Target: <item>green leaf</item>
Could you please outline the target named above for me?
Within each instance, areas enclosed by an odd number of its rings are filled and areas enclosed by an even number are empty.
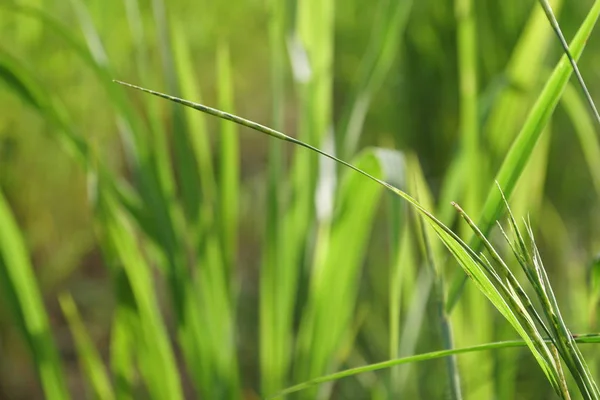
[[[266,399],[274,399],[281,398],[290,394],[307,389],[320,384],[333,381],[363,373],[389,368],[399,365],[430,360],[474,352],[486,351],[498,349],[503,349],[526,346],[526,342],[519,340],[496,342],[456,349],[429,352],[368,365],[337,372],[336,373],[312,379],[285,389],[271,396]],[[580,336],[575,334],[574,336],[577,343],[600,343],[600,336],[595,334]]]
[[[115,398],[112,389],[108,375],[103,364],[100,356],[86,330],[73,299],[70,294],[64,293],[59,296],[59,302],[63,312],[67,320],[76,345],[79,361],[93,390],[95,397],[100,400],[111,400]]]
[[[46,398],[50,400],[61,400],[70,398],[65,382],[58,351],[53,340],[48,318],[27,252],[26,245],[4,195],[0,191],[0,286],[2,290],[3,296],[14,316],[16,324],[20,328],[30,350]]]

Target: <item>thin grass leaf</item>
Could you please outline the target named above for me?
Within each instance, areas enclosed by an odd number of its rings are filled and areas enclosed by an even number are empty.
[[[115,398],[119,400],[131,399],[135,393],[135,379],[136,375],[135,360],[136,356],[137,340],[136,336],[137,328],[140,324],[139,317],[134,307],[134,302],[131,298],[131,289],[129,285],[124,270],[119,270],[115,279],[117,283],[117,307],[114,314],[111,331],[110,348],[110,367],[113,378]]]
[[[58,352],[51,333],[49,321],[27,252],[26,245],[4,195],[0,190],[0,285],[5,300],[14,317],[16,323],[25,339],[32,356],[44,394],[50,400],[60,400],[70,398],[66,385]]]
[[[62,310],[67,320],[76,345],[79,361],[81,366],[85,372],[87,379],[93,390],[95,397],[100,400],[110,400],[115,398],[110,381],[109,377],[102,362],[101,358],[86,330],[73,299],[70,294],[64,293],[59,296],[59,302]]]
[[[30,77],[14,58],[9,56],[8,53],[0,52],[0,80],[10,87],[18,96],[20,98],[39,111],[45,106],[39,103],[41,102],[43,97],[37,84],[31,81]]]
[[[199,211],[198,205],[201,200],[199,171],[189,130],[188,120],[183,109],[176,107],[171,108],[172,118],[173,140],[172,140],[174,155],[171,159],[168,154],[169,144],[164,131],[161,127],[156,127],[157,135],[160,139],[154,149],[163,166],[165,179],[172,179],[167,170],[172,170],[170,166],[174,164],[174,172],[178,178],[177,183],[169,181],[165,188],[167,197],[176,184],[184,214],[192,226],[198,223]],[[171,38],[172,31],[169,24],[168,11],[163,0],[152,0],[152,8],[156,29],[157,46],[160,51],[160,55],[164,77],[168,91],[177,94],[181,93],[187,82],[181,79],[189,77],[185,75],[179,76]],[[154,120],[160,121],[160,110],[156,109]]]
[[[215,191],[215,181],[212,160],[211,144],[207,134],[207,128],[204,115],[193,112],[187,109],[186,116],[190,128],[188,134],[190,134],[189,141],[191,144],[194,154],[194,158],[197,162],[203,201],[210,203],[214,201]],[[177,69],[177,74],[182,84],[180,89],[183,96],[188,97],[201,98],[201,90],[198,80],[200,73],[194,65],[193,62],[190,43],[186,35],[179,25],[173,23],[172,28],[173,48]]]
[[[535,286],[540,287],[539,295],[542,306],[550,325],[553,329],[555,338],[559,352],[577,383],[582,395],[587,398],[594,399],[600,399],[600,391],[580,351],[575,345],[571,334],[564,320],[560,311],[554,294],[540,256],[539,251],[535,243],[532,230],[529,223],[526,226],[533,251],[533,262],[539,277],[539,280]]]
[[[187,293],[188,317],[192,325],[190,334],[194,336],[186,340],[191,340],[197,352],[197,359],[192,361],[202,368],[198,371],[193,371],[201,380],[196,383],[202,396],[209,398],[217,398],[238,399],[242,396],[241,392],[237,351],[237,336],[235,322],[235,309],[233,305],[235,300],[230,291],[230,284],[222,253],[220,239],[215,232],[205,236],[199,248],[200,257],[198,261],[198,268],[197,275],[186,289]]]
[[[587,101],[595,117],[598,124],[600,125],[600,115],[597,109],[589,91],[580,72],[575,59],[572,55],[569,49],[569,46],[561,30],[558,22],[555,16],[551,6],[548,0],[538,0],[543,9],[552,27],[558,38],[565,54],[568,58],[577,79],[583,91]]]
[[[240,180],[239,139],[236,125],[222,121],[220,138],[219,161],[219,179],[220,229],[225,269],[231,272],[236,263],[238,222],[240,190]],[[217,63],[219,92],[219,107],[223,109],[234,110],[234,97],[232,68],[228,44],[220,43],[217,50]]]
[[[432,292],[431,301],[434,307],[435,321],[439,326],[441,333],[443,349],[454,349],[454,335],[451,321],[445,311],[445,291],[441,267],[443,260],[442,246],[435,238],[435,233],[421,218],[418,227],[419,234],[422,238],[422,244],[424,255],[432,281]],[[433,209],[433,196],[427,184],[422,170],[416,156],[410,156],[408,160],[408,167],[412,178],[411,192],[418,194],[419,201],[428,209]],[[446,367],[448,375],[448,381],[452,398],[457,399],[462,398],[462,392],[458,365],[455,357],[448,357],[446,361]],[[414,354],[414,348],[410,352],[402,354]],[[405,324],[407,328],[415,325]]]
[[[399,233],[392,232],[392,245],[396,248],[392,252],[389,279],[389,358],[392,359],[400,357],[401,336],[400,332],[401,324],[401,313],[404,305],[414,290],[416,264],[414,246],[410,232],[409,213],[403,201],[395,196],[390,196],[391,210],[390,225],[393,230],[402,229]],[[391,394],[398,394],[402,387],[403,377],[399,368],[392,368],[390,374]]]
[[[480,209],[481,198],[482,171],[480,157],[484,159],[480,145],[478,101],[477,62],[477,23],[473,0],[454,0],[457,23],[458,64],[459,76],[459,108],[460,112],[459,123],[459,130],[464,161],[463,167],[466,174],[470,176],[466,183],[464,203],[467,208],[474,211]]]
[[[333,381],[363,373],[384,369],[403,364],[425,361],[446,357],[474,352],[521,347],[525,347],[526,343],[521,340],[511,340],[507,341],[496,342],[456,349],[429,352],[407,357],[391,360],[350,369],[317,378],[295,385],[269,397],[266,399],[275,399],[283,397],[296,392],[301,391],[322,383]],[[600,334],[588,334],[584,335],[573,335],[578,344],[589,343],[600,343]],[[550,340],[546,339],[547,343]]]
[[[546,16],[542,9],[534,5],[529,18],[508,62],[503,75],[507,81],[506,86],[501,92],[495,103],[485,126],[486,135],[492,144],[491,149],[499,159],[504,157],[512,142],[519,131],[528,110],[535,99],[533,91],[539,86],[539,73],[543,70],[545,60],[548,54],[552,37],[552,30],[548,28]],[[552,4],[557,13],[562,9],[563,0],[555,0]]]
[[[585,160],[588,166],[588,170],[592,179],[592,182],[598,196],[600,197],[600,142],[596,133],[593,122],[587,111],[584,103],[577,91],[570,83],[566,88],[561,103],[568,115],[578,137]]]
[[[519,261],[535,291],[540,302],[547,322],[539,321],[540,325],[544,326],[546,333],[550,336],[557,351],[565,362],[577,384],[582,395],[586,398],[598,398],[600,394],[597,387],[583,358],[577,347],[573,343],[573,339],[563,319],[541,260],[539,252],[535,243],[530,225],[526,223],[527,232],[531,243],[532,251],[529,250],[511,212],[506,197],[502,196],[507,207],[511,226],[515,232],[517,244],[511,246],[515,255]]]
[[[380,185],[371,183],[365,184],[363,177],[347,173],[341,181],[334,214],[331,223],[322,225],[319,231],[307,304],[300,325],[298,337],[298,357],[295,378],[301,380],[320,375],[335,367],[339,362],[335,357],[349,327],[357,304],[362,263],[364,259],[374,217],[383,189]],[[403,183],[403,164],[401,155],[390,150],[378,149],[368,149],[358,155],[356,165],[373,176],[390,181]]]
[[[561,395],[561,388],[558,371],[550,352],[543,340],[525,306],[513,290],[509,282],[504,282],[502,278],[493,270],[492,266],[485,257],[480,257],[461,240],[452,236],[438,225],[432,225],[440,238],[478,288],[492,303],[527,343],[530,350],[557,394]]]
[[[284,163],[282,143],[278,141],[269,141],[268,167],[267,208],[264,245],[260,276],[260,332],[259,336],[261,380],[261,393],[272,393],[286,386],[292,356],[288,350],[292,347],[292,311],[293,305],[284,299],[294,296],[294,292],[288,293],[280,291],[285,288],[280,285],[280,274],[290,273],[282,263],[285,239],[281,236],[285,230],[283,224],[282,189],[280,183],[284,174]],[[288,8],[286,2],[271,0],[269,4],[270,17],[269,32],[272,108],[272,123],[276,130],[283,130],[285,106],[285,51],[286,23]],[[289,309],[280,305],[291,305]]]
[[[336,180],[335,165],[319,157],[313,152],[296,151],[291,173],[292,184],[290,192],[292,203],[285,217],[283,235],[286,239],[283,245],[284,252],[280,268],[289,271],[282,275],[281,293],[287,297],[283,299],[282,310],[292,310],[296,302],[297,284],[303,261],[303,255],[313,244],[307,240],[312,227],[318,232],[313,255],[313,267],[321,266],[325,253],[322,249],[327,249],[330,229],[332,206],[335,201]],[[297,80],[300,109],[298,128],[298,136],[300,140],[324,146],[333,146],[333,81],[335,0],[302,0],[295,5],[296,51],[305,55],[307,73],[302,80]],[[328,339],[320,342],[321,348],[315,348],[315,364],[311,358],[301,353],[295,366],[295,375],[303,377],[322,373],[322,364],[331,354],[332,348],[328,344]],[[302,338],[307,339],[314,335],[313,326],[323,329],[312,314],[306,313],[299,335],[298,347],[302,353],[306,348]],[[292,67],[298,70],[297,63],[292,58]],[[310,398],[315,394],[307,393],[305,397]],[[312,281],[316,280],[313,272]]]
[[[33,71],[21,62],[9,54],[0,49],[0,78],[8,84],[9,89],[14,90],[16,94],[37,111],[44,119],[57,128],[60,133],[59,139],[69,152],[83,165],[87,172],[94,170],[96,166],[93,162],[92,151],[85,141],[76,134],[71,127],[72,125],[61,104],[53,98],[49,92],[38,82]],[[99,173],[108,174],[108,172],[99,167]]]
[[[376,22],[373,27],[369,44],[361,63],[356,86],[352,99],[345,108],[340,124],[340,133],[342,140],[341,150],[343,157],[352,157],[357,150],[365,119],[373,97],[381,87],[386,76],[392,67],[400,47],[413,3],[412,0],[393,1],[381,0],[378,3],[378,12]]]
[[[180,378],[166,328],[160,313],[155,293],[151,271],[135,240],[135,235],[129,222],[115,200],[106,195],[101,198],[100,207],[105,244],[109,253],[122,264],[139,318],[139,326],[135,328],[136,338],[140,347],[138,364],[143,375],[149,392],[153,397],[179,399],[183,398],[181,387]]]

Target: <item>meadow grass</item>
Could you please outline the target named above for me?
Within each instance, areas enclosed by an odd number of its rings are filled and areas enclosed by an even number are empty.
[[[209,41],[215,71],[198,66],[194,38],[180,21],[186,7],[153,0],[146,8],[136,1],[97,3],[72,0],[68,6],[78,31],[46,9],[26,3],[3,3],[0,27],[18,20],[22,43],[49,32],[103,96],[92,104],[103,111],[101,128],[115,131],[118,144],[107,149],[75,118],[76,98],[58,96],[31,66],[0,45],[0,80],[40,119],[86,178],[95,248],[101,253],[114,301],[107,348],[97,347],[73,289],[59,293],[58,302],[71,333],[87,395],[101,399],[136,398],[176,399],[194,396],[213,399],[290,398],[513,398],[531,390],[541,397],[600,399],[596,378],[598,357],[578,344],[600,342],[596,333],[572,334],[572,329],[593,331],[598,297],[597,264],[589,280],[583,272],[571,277],[568,290],[578,291],[566,298],[555,276],[565,276],[574,263],[544,268],[544,247],[534,239],[534,230],[567,248],[568,231],[545,192],[545,178],[551,162],[550,136],[555,107],[561,102],[580,142],[592,185],[599,194],[597,116],[592,90],[577,65],[600,13],[600,1],[594,1],[568,45],[557,21],[562,1],[500,8],[500,18],[506,26],[523,21],[512,30],[511,55],[501,67],[485,44],[502,38],[488,31],[489,17],[472,0],[462,0],[431,10],[422,2],[381,0],[373,10],[321,0],[243,4],[239,13],[252,12],[269,20],[264,29],[269,61],[259,63],[270,83],[264,86],[271,108],[265,125],[237,115],[243,100],[258,103],[256,89],[240,97],[234,28],[214,28]],[[394,71],[420,81],[407,84],[405,109],[391,111],[419,127],[438,122],[417,120],[432,99],[419,100],[419,85],[428,81],[413,69],[419,53],[423,72],[441,62],[446,44],[433,33],[447,24],[455,34],[456,123],[452,133],[459,143],[450,155],[436,186],[430,177],[436,155],[367,145],[369,116],[377,115]],[[26,237],[0,179],[0,273],[5,305],[27,348],[46,399],[81,397],[70,388],[33,264]],[[344,89],[348,99],[337,100],[340,67],[335,46],[343,14],[353,23],[359,12],[374,14],[364,51]],[[248,128],[270,136],[264,152],[268,165],[260,186],[262,206],[251,202],[244,157],[250,152],[244,131]],[[101,12],[123,15],[120,30],[129,32],[131,54],[117,64],[105,42],[109,31],[102,26]],[[550,72],[546,70],[552,46],[566,52]],[[506,82],[493,86],[488,74],[493,68]],[[244,283],[253,262],[259,264],[255,279]],[[506,214],[511,235],[495,224]],[[249,261],[247,241],[261,253]],[[213,98],[217,108],[202,105],[205,97]],[[525,346],[527,353],[501,350]],[[531,212],[523,225],[516,220]],[[215,4],[217,16],[227,12]],[[578,87],[568,81],[575,73]],[[129,91],[118,83],[147,93]],[[206,84],[216,93],[207,97]],[[526,356],[526,367],[516,366]],[[160,92],[144,87],[165,87]]]

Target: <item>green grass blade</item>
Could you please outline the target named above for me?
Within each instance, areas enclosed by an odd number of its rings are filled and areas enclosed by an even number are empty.
[[[298,361],[296,367],[296,379],[303,380],[324,374],[337,364],[335,356],[348,332],[356,306],[363,262],[375,214],[383,188],[372,182],[365,183],[364,178],[348,171],[341,181],[337,198],[336,211],[330,224],[324,224],[319,232],[306,310],[301,321],[298,340]],[[398,182],[404,181],[402,159],[399,153],[382,149],[368,149],[358,155],[356,165],[371,175],[387,181]]]
[[[202,193],[202,205],[206,207],[212,207],[215,200],[216,192],[216,186],[214,169],[212,161],[212,157],[211,144],[207,132],[205,116],[192,110],[186,109],[185,115],[189,129],[188,134],[190,134],[189,141],[197,164],[198,172],[200,179],[200,189]],[[199,72],[193,63],[189,40],[181,26],[177,24],[172,24],[172,28],[173,48],[177,73],[182,84],[180,89],[183,97],[201,99],[201,92],[198,80]]]
[[[600,115],[581,74],[576,61],[570,52],[568,44],[561,30],[558,22],[555,16],[551,6],[548,0],[539,0],[540,3],[550,23],[560,42],[566,56],[567,56],[572,67],[575,75],[583,91],[587,101],[595,117],[596,121],[600,124]]]
[[[496,159],[502,159],[519,130],[535,96],[534,90],[539,87],[539,74],[544,68],[544,62],[548,54],[552,37],[552,31],[548,26],[545,14],[539,7],[534,6],[527,23],[512,54],[504,73],[508,83],[497,99],[485,126],[486,135],[492,143],[491,149],[494,153]],[[562,8],[563,0],[555,0],[552,5],[557,12]]]
[[[50,400],[61,400],[70,398],[65,382],[58,351],[55,345],[50,329],[48,318],[29,258],[24,241],[8,203],[2,192],[0,192],[0,283],[4,298],[13,313],[17,325],[21,330],[31,352],[45,396]]]
[[[137,329],[140,325],[139,317],[136,312],[134,302],[131,295],[131,288],[128,283],[126,275],[124,271],[120,270],[116,272],[117,300],[117,304],[112,323],[110,346],[110,366],[114,382],[114,388],[115,398],[121,400],[126,400],[134,397],[135,389],[136,373],[135,362],[137,347]]]
[[[50,93],[35,79],[35,75],[32,70],[12,56],[0,49],[0,77],[8,86],[12,90],[22,99],[40,113],[40,115],[57,128],[60,134],[59,139],[65,146],[70,153],[84,166],[87,172],[95,166],[92,160],[92,151],[85,141],[78,136],[71,128],[71,122],[67,117],[61,105],[51,97]],[[105,170],[104,174],[109,174]]]
[[[535,104],[530,112],[526,121],[510,149],[496,176],[496,180],[508,198],[509,198],[545,126],[548,122],[572,73],[572,69],[566,56],[563,56],[556,67]],[[573,56],[577,59],[581,56],[587,39],[591,33],[600,14],[600,1],[595,1],[593,6],[570,46]],[[489,233],[495,221],[500,217],[502,210],[502,197],[498,190],[490,190],[484,205],[480,225],[484,236]],[[463,275],[455,278],[450,291],[447,306],[447,310],[452,310],[460,296],[467,278]],[[480,248],[481,244],[474,246]]]
[[[239,202],[240,195],[239,190],[240,181],[239,140],[236,125],[222,121],[220,138],[219,179],[220,228],[225,270],[231,271],[235,265],[237,250],[237,241]],[[222,43],[217,48],[217,58],[219,105],[220,109],[234,110],[233,77],[228,44]]]
[[[193,321],[197,326],[193,327],[195,336],[193,339],[198,350],[199,357],[196,361],[202,366],[202,370],[192,372],[201,375],[201,380],[197,383],[200,393],[207,398],[218,398],[237,399],[241,397],[237,349],[236,343],[238,339],[236,330],[235,319],[234,297],[231,295],[229,279],[222,255],[220,239],[216,233],[204,236],[201,248],[201,257],[198,262],[198,277],[193,280],[188,289],[189,295],[188,301],[189,307],[189,313],[196,313],[197,321]]]
[[[179,399],[183,398],[179,375],[167,331],[162,318],[156,297],[150,268],[136,242],[135,234],[123,211],[119,209],[115,200],[105,195],[100,201],[102,223],[106,245],[110,254],[121,263],[128,281],[140,322],[137,328],[137,340],[141,350],[138,355],[139,359],[139,365],[149,391],[153,397]]]
[[[600,398],[600,391],[591,374],[589,368],[577,346],[575,346],[572,336],[563,318],[545,269],[543,265],[539,251],[535,243],[532,230],[530,225],[526,224],[528,235],[532,244],[531,267],[535,272],[530,275],[536,278],[532,280],[533,287],[535,287],[544,312],[551,328],[556,344],[557,349],[571,373],[584,397],[598,399]]]
[[[600,144],[592,119],[588,114],[584,103],[576,89],[571,84],[566,87],[561,103],[568,115],[578,137],[592,180],[593,185],[600,198]]]
[[[296,392],[307,389],[316,385],[352,376],[363,373],[385,369],[404,364],[430,360],[474,352],[521,347],[525,347],[526,343],[521,340],[511,340],[466,347],[457,349],[434,351],[387,361],[355,368],[316,378],[290,387],[278,393],[268,397],[268,399],[277,399]],[[587,335],[574,335],[575,341],[580,344],[587,343],[600,343],[600,335],[596,334],[591,334]]]
[[[464,175],[469,177],[466,183],[464,205],[474,212],[480,210],[481,185],[483,180],[481,174],[484,156],[480,147],[479,119],[478,112],[477,51],[476,15],[473,0],[455,0],[455,11],[457,22],[458,66],[459,74],[459,108],[460,112],[459,123],[459,129],[464,160]]]
[[[161,167],[168,182],[164,187],[167,197],[176,184],[183,211],[192,226],[196,224],[199,217],[199,204],[201,200],[199,173],[197,163],[191,142],[188,123],[184,110],[178,107],[171,107],[173,135],[172,145],[174,154],[172,158],[168,154],[169,144],[167,136],[161,127],[156,128],[158,136],[162,139],[154,149],[159,160],[166,165]],[[156,29],[156,36],[157,46],[160,51],[160,56],[164,77],[168,91],[174,93],[180,93],[187,83],[181,80],[189,76],[178,74],[171,38],[172,31],[169,25],[169,12],[163,0],[152,0],[152,8]],[[174,169],[178,178],[177,183],[171,181],[170,169]],[[155,119],[160,121],[160,112],[157,108]],[[174,164],[174,168],[170,168],[171,164]]]
[[[285,297],[295,297],[295,293],[282,293],[280,281],[283,255],[283,248],[285,240],[282,236],[284,231],[281,182],[284,172],[283,144],[279,141],[269,141],[267,197],[267,209],[263,255],[260,274],[260,331],[259,338],[261,381],[261,393],[272,393],[286,386],[292,357],[288,349],[292,347],[291,333],[292,327],[291,310],[278,305],[285,304]],[[272,89],[272,123],[276,130],[283,130],[286,97],[285,96],[285,51],[286,23],[288,8],[285,1],[272,0],[268,3],[271,14],[269,29],[270,62]]]
[[[274,129],[265,126],[247,119],[207,106],[148,89],[128,83],[114,80],[114,82],[128,87],[148,93],[153,95],[197,110],[235,123],[268,135],[274,138],[288,142],[303,147],[330,159],[337,162],[382,185],[394,193],[400,196],[416,207],[420,211],[425,213],[431,218],[435,219],[430,213],[423,208],[409,195],[386,182],[377,178],[345,161],[327,153],[309,144],[294,138]],[[450,234],[452,234],[450,230],[446,228]]]
[[[3,52],[0,52],[0,79],[7,85],[24,101],[39,111],[45,106],[41,103],[43,95],[37,84],[30,79],[30,77],[14,58]]]
[[[554,360],[549,349],[545,345],[532,317],[528,314],[527,310],[521,299],[516,293],[511,281],[503,280],[504,274],[499,275],[493,268],[491,263],[483,256],[479,256],[461,240],[451,235],[439,225],[432,225],[438,235],[448,249],[477,287],[492,303],[523,339],[528,343],[528,347],[556,392],[561,393],[560,379]],[[476,235],[484,241],[483,234],[476,228],[474,224],[458,206],[454,204],[459,212],[475,230]]]
[[[112,389],[109,377],[107,373],[100,357],[85,328],[73,299],[69,294],[64,293],[59,296],[59,302],[62,310],[67,320],[76,345],[79,361],[93,390],[95,397],[100,400],[111,400],[115,398]]]
[[[391,234],[393,249],[391,253],[389,280],[389,359],[401,357],[401,319],[403,309],[415,290],[413,283],[416,279],[417,262],[414,241],[411,234],[410,214],[404,202],[395,196],[390,196],[391,215],[390,220]],[[402,391],[405,375],[400,368],[392,368],[390,372],[391,395],[397,395]],[[408,177],[412,176],[410,162],[413,156],[409,155],[407,159],[408,163],[407,172]]]
[[[356,151],[367,113],[373,97],[380,89],[386,76],[391,69],[402,42],[404,32],[413,3],[412,0],[393,1],[381,0],[379,4],[379,10],[376,22],[371,33],[371,38],[361,64],[354,96],[344,112],[344,115],[340,124],[340,134],[343,139],[342,153],[343,157],[352,157]]]
[[[422,238],[422,244],[424,255],[432,281],[432,290],[431,301],[435,315],[434,323],[438,324],[441,334],[443,348],[447,350],[454,348],[454,334],[451,321],[445,310],[445,295],[444,278],[441,268],[444,256],[441,243],[436,240],[434,231],[423,222],[418,225],[419,234]],[[412,178],[411,192],[418,194],[419,201],[428,209],[434,209],[433,198],[418,160],[414,155],[408,158],[408,167]],[[456,357],[451,356],[446,359],[446,368],[448,375],[448,383],[453,400],[462,398],[462,393],[459,370]],[[408,355],[414,353],[413,349]]]

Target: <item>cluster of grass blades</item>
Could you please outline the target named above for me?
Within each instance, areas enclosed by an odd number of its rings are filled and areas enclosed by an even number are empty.
[[[534,240],[531,226],[525,225],[531,245],[528,245],[516,222],[500,187],[499,191],[509,214],[509,223],[515,234],[514,242],[502,231],[514,254],[535,292],[537,301],[541,304],[541,312],[534,307],[532,301],[498,252],[466,213],[454,202],[454,206],[487,250],[488,255],[476,252],[407,193],[349,163],[299,140],[254,122],[220,110],[127,83],[115,81],[120,84],[145,92],[261,132],[275,138],[304,147],[348,167],[381,185],[407,201],[418,211],[477,287],[514,328],[533,354],[556,394],[565,399],[571,398],[562,363],[564,362],[576,383],[578,390],[585,399],[600,399],[600,392],[581,353],[577,347],[575,338],[566,326],[561,314]],[[414,361],[452,355],[467,351],[496,348],[502,344],[491,344],[464,350],[446,351],[398,360],[343,372],[309,381],[287,389],[272,397],[275,398],[322,383],[359,373]],[[505,342],[506,346],[513,346],[516,342]]]
[[[504,197],[513,194],[536,149],[565,88],[564,104],[578,131],[591,172],[597,169],[598,142],[583,102],[568,82],[574,68],[591,108],[595,109],[576,65],[600,12],[600,1],[596,1],[571,44],[567,46],[547,1],[540,1],[511,61],[508,73],[517,85],[535,80],[531,75],[540,70],[550,35],[540,29],[540,15],[548,16],[567,53],[559,62],[527,116],[517,115],[530,104],[507,89],[482,128],[477,89],[474,1],[457,0],[462,152],[447,175],[437,208],[415,157],[381,149],[368,149],[355,155],[368,106],[390,69],[414,2],[381,1],[378,16],[383,22],[374,32],[351,102],[342,115],[340,157],[332,156],[332,115],[333,1],[305,1],[297,11],[296,32],[288,32],[286,2],[274,0],[269,4],[273,19],[269,28],[272,53],[273,128],[180,98],[202,98],[192,62],[189,42],[181,26],[168,18],[163,0],[153,0],[152,8],[167,90],[177,97],[118,82],[175,102],[171,108],[173,147],[171,154],[158,103],[143,96],[141,105],[148,110],[148,122],[137,113],[127,94],[111,81],[115,74],[83,1],[71,0],[87,44],[83,46],[61,22],[36,9],[6,4],[1,6],[39,21],[62,38],[102,85],[113,107],[134,184],[124,181],[108,168],[99,150],[77,132],[63,106],[35,80],[35,75],[0,48],[0,75],[19,96],[47,119],[72,155],[89,174],[96,215],[96,231],[115,287],[116,303],[110,346],[112,382],[92,344],[71,297],[65,293],[58,299],[70,327],[89,389],[98,399],[129,398],[140,390],[154,398],[183,399],[182,371],[185,367],[201,397],[242,399],[243,378],[237,349],[239,316],[235,266],[240,202],[239,144],[234,123],[302,147],[296,156],[285,192],[280,187],[284,179],[284,150],[278,140],[269,142],[268,208],[260,283],[260,342],[261,394],[275,398],[294,393],[300,398],[327,398],[338,379],[390,368],[390,393],[400,393],[409,382],[410,370],[398,366],[445,357],[452,399],[461,398],[461,380],[455,355],[517,347],[528,347],[557,396],[568,399],[576,390],[586,399],[600,398],[596,384],[577,344],[599,342],[599,335],[573,335],[566,327],[528,223],[522,235]],[[406,200],[418,216],[416,246],[396,200],[391,201],[393,252],[389,280],[389,341],[389,361],[328,374],[350,364],[363,364],[360,352],[350,352],[366,312],[359,307],[359,317],[353,318],[358,302],[361,267],[383,188]],[[68,398],[63,375],[23,241],[4,198],[0,196],[0,280],[33,355],[46,396],[51,399]],[[450,314],[462,294],[468,276],[523,340],[493,342],[485,333],[478,337],[487,344],[455,348]],[[298,138],[283,134],[286,39],[297,56],[294,65],[302,113]],[[502,164],[495,179],[502,190],[488,189],[485,173],[468,181],[466,172],[479,169],[482,158],[479,128],[492,133],[492,141],[514,143],[498,152]],[[524,289],[507,262],[486,238],[505,209],[515,238],[507,241],[533,291]],[[233,110],[231,56],[226,40],[220,40],[216,50],[219,109]],[[435,322],[442,332],[443,351],[414,353],[430,292],[435,306]],[[146,83],[155,77],[148,65],[138,2],[127,2],[128,19],[138,47],[135,55],[136,74]],[[202,112],[223,119],[215,164]],[[462,268],[447,296],[443,244]],[[165,278],[172,314],[161,312],[155,269]],[[466,242],[448,228],[456,215],[463,216],[472,239]],[[457,213],[449,205],[456,195],[471,213],[482,215],[477,225],[456,205]],[[418,246],[428,267],[419,276],[412,247]],[[338,176],[329,159],[357,172]],[[304,265],[311,269],[309,286],[300,291]],[[319,15],[319,30],[314,32],[310,15]],[[301,315],[296,321],[300,296],[306,296]],[[284,210],[282,198],[291,193],[292,203]],[[306,55],[313,63],[307,72],[301,62]],[[407,309],[407,317],[403,327],[399,316]],[[376,383],[374,393],[386,383]],[[593,174],[598,189],[598,171]]]

